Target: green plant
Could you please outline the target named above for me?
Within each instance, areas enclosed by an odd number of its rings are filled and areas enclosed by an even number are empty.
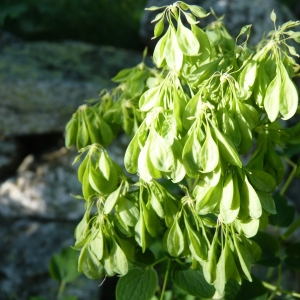
[[[79,271],[92,279],[120,275],[116,291],[116,299],[178,299],[211,298],[221,294],[224,299],[273,299],[278,292],[300,298],[299,293],[281,289],[281,271],[284,265],[299,270],[299,243],[285,247],[284,241],[300,226],[300,218],[293,223],[295,209],[288,204],[285,193],[293,178],[299,175],[300,166],[285,157],[288,146],[293,143],[299,151],[300,123],[290,128],[285,122],[298,112],[298,92],[291,78],[299,75],[299,66],[295,60],[298,56],[294,47],[288,44],[290,39],[300,43],[300,32],[292,31],[300,22],[290,21],[280,26],[276,26],[276,13],[270,13],[275,28],[256,48],[247,47],[251,26],[244,26],[235,41],[228,33],[221,19],[217,19],[204,30],[199,28],[197,19],[208,15],[202,8],[179,1],[169,6],[148,8],[151,10],[161,10],[155,18],[154,38],[161,36],[152,55],[156,68],[150,68],[143,62],[132,68],[122,70],[112,79],[119,85],[110,92],[101,91],[99,99],[88,101],[75,112],[66,127],[66,147],[75,145],[79,151],[74,163],[82,159],[78,171],[78,178],[82,185],[82,195],[75,198],[85,199],[86,214],[76,228],[74,249],[79,250]],[[114,162],[105,149],[121,131],[132,137],[124,157],[126,171]],[[251,274],[252,264],[259,264],[278,270],[278,284],[273,285]],[[271,225],[288,228],[283,234],[275,237],[266,231]],[[294,168],[286,180],[282,157]],[[252,157],[246,162],[241,162],[245,154]],[[282,244],[286,251],[281,256]],[[164,33],[165,21],[169,25]]]
[[[60,284],[57,295],[56,299],[61,300],[77,300],[77,296],[63,296],[65,287],[67,283],[73,282],[80,274],[78,272],[78,257],[76,253],[77,252],[70,248],[63,248],[59,254],[54,254],[51,258],[49,265],[49,271],[51,278],[55,280],[60,282]],[[45,300],[50,299],[51,295],[46,298],[37,296],[33,296],[28,299],[30,300]]]
[[[13,33],[23,38],[31,40],[55,40],[70,39],[83,41],[103,45],[110,45],[127,48],[136,49],[141,49],[142,47],[138,34],[139,22],[146,0],[114,0],[113,2],[108,0],[95,1],[91,0],[61,0],[57,1],[47,0],[2,0],[0,4],[0,27]]]

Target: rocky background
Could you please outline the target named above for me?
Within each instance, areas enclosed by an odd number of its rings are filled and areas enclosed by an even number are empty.
[[[40,41],[28,42],[2,29],[0,33],[0,221],[0,300],[25,300],[35,296],[42,296],[48,299],[55,299],[59,284],[50,278],[48,271],[49,261],[53,254],[74,243],[73,232],[84,211],[84,203],[71,197],[69,193],[80,194],[80,186],[77,179],[77,165],[71,165],[77,153],[75,149],[67,150],[64,146],[64,127],[74,111],[87,99],[95,98],[103,88],[109,88],[113,86],[110,79],[122,68],[133,66],[141,61],[141,51],[126,50],[119,47],[95,45],[84,42],[66,41],[58,42]],[[271,30],[273,25],[269,18],[270,13],[274,7],[279,23],[295,18],[289,9],[274,0],[263,1],[255,0],[251,1],[231,0],[195,1],[186,2],[199,4],[207,9],[212,6],[218,15],[227,14],[225,21],[231,33],[237,35],[236,29],[246,24],[255,24],[251,41],[256,42],[261,38],[262,32]],[[110,281],[99,288],[100,281],[88,280],[83,275],[73,283],[66,286],[66,295],[75,295],[80,300],[113,299],[113,295],[108,293]],[[144,44],[151,47],[152,27],[149,23],[152,18],[151,13],[145,12],[141,18],[140,37]],[[109,149],[113,159],[122,164],[122,155],[128,139],[120,137]],[[148,0],[146,7],[171,3],[171,1]]]

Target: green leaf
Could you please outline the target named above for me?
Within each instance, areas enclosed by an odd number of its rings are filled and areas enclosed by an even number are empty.
[[[249,182],[246,176],[244,179],[245,180],[243,184],[242,189],[241,197],[245,203],[248,207],[249,211],[249,215],[251,218],[255,218],[257,219],[261,216],[262,212],[262,207],[258,196],[255,190]]]
[[[159,37],[162,33],[164,29],[164,18],[161,18],[157,23],[155,26],[154,31],[154,38],[155,38]]]
[[[234,144],[230,141],[232,140],[228,139],[226,135],[225,135],[221,132],[214,125],[213,129],[214,129],[213,133],[214,132],[218,141],[218,147],[220,151],[221,156],[229,163],[233,165],[237,166],[241,168],[242,167],[242,163],[236,150]]]
[[[79,275],[78,271],[77,270],[78,253],[74,250],[70,248],[65,248],[61,250],[60,254],[54,254],[51,259],[50,262],[49,267],[49,271],[52,278],[59,281],[71,282],[76,279]]]
[[[169,26],[167,31],[160,39],[157,43],[154,49],[153,56],[153,60],[157,67],[160,68],[164,66],[165,66],[165,52],[166,45],[168,41],[170,36],[171,26]]]
[[[151,133],[150,143],[149,148],[150,154],[150,158],[155,168],[163,172],[169,172],[174,164],[174,156],[172,151],[171,146],[169,143],[153,130]]]
[[[176,220],[170,229],[169,233],[167,237],[167,246],[169,254],[174,257],[177,257],[183,252],[184,248],[184,238],[180,227],[177,220]]]
[[[265,266],[271,267],[275,267],[280,264],[280,260],[278,256],[279,246],[278,242],[274,237],[267,233],[266,232],[258,231],[258,233],[251,239],[253,240],[260,246],[261,250],[261,258],[255,263]]]
[[[281,78],[279,69],[277,68],[276,74],[274,78],[269,85],[266,91],[264,100],[264,104],[263,104],[267,114],[270,121],[273,122],[277,119],[279,111],[280,103],[281,84],[282,79]]]
[[[216,168],[219,162],[219,151],[215,141],[214,140],[211,133],[210,127],[207,124],[206,129],[206,138],[204,143],[202,146],[200,154],[200,164],[202,168],[202,172],[206,173],[211,172]]]
[[[123,275],[127,274],[128,270],[128,262],[126,257],[124,253],[120,247],[114,239],[113,241],[113,245],[110,254],[112,260],[115,267],[114,270],[117,273],[121,275]]]
[[[256,191],[259,198],[263,209],[267,212],[274,215],[277,213],[275,203],[273,198],[270,194],[263,192]]]
[[[199,173],[200,165],[200,160],[201,146],[197,138],[196,137],[195,131],[192,131],[187,139],[183,149],[182,156],[183,164],[187,174],[191,177],[197,177]]]
[[[180,48],[177,40],[175,30],[172,26],[171,28],[169,38],[167,42],[166,43],[164,53],[167,65],[171,70],[180,71],[181,68],[183,63],[183,54]]]
[[[276,14],[274,11],[275,10],[273,9],[270,15],[271,20],[275,23],[276,21],[276,17],[277,19]]]
[[[285,254],[286,254],[285,260],[284,260],[286,265],[294,270],[300,271],[300,243],[290,244],[285,250]]]
[[[193,194],[196,200],[196,210],[199,214],[204,215],[213,212],[218,205],[221,199],[223,190],[223,180],[220,180],[218,184],[215,186],[206,186],[202,187],[198,185],[194,188]]]
[[[236,113],[234,118],[239,128],[239,129],[241,136],[241,141],[239,149],[238,149],[240,154],[244,154],[248,152],[251,148],[252,144],[252,134],[251,129],[249,124],[243,115],[239,113]]]
[[[279,110],[283,117],[283,121],[289,119],[294,116],[297,110],[298,106],[298,93],[296,88],[295,85],[290,78],[288,72],[282,62],[279,67],[279,68],[281,75],[281,81],[282,79],[280,90],[280,97]]]
[[[287,227],[292,224],[295,214],[295,209],[292,205],[288,205],[287,198],[284,196],[278,195],[274,195],[273,198],[274,199],[277,213],[278,214],[269,216],[269,220],[270,224],[281,227]]]
[[[248,91],[251,89],[255,81],[257,72],[257,65],[256,61],[250,60],[243,69],[240,74],[238,80],[239,80],[239,84],[242,89]]]
[[[259,191],[269,193],[273,192],[276,186],[276,183],[273,177],[269,174],[261,170],[250,169],[246,168],[246,174],[249,181],[254,188]]]
[[[103,211],[104,214],[109,214],[115,206],[120,196],[121,188],[121,184],[118,189],[117,189],[109,195],[105,201]]]
[[[178,18],[178,22],[176,35],[178,43],[180,48],[183,53],[189,56],[198,55],[200,49],[200,45],[197,39],[193,33],[193,32],[183,25],[181,20],[182,19]]]
[[[229,173],[226,178],[225,182],[224,183],[222,195],[220,202],[220,213],[225,224],[228,224],[234,221],[237,217],[239,212],[240,206],[240,198],[239,191],[236,180],[232,177],[232,173]]]
[[[206,17],[211,13],[207,13],[204,9],[197,5],[188,5],[189,8],[192,13],[196,16],[200,18],[202,18]]]
[[[234,299],[236,300],[240,299],[247,300],[266,300],[268,297],[268,293],[266,289],[262,283],[259,279],[252,275],[252,282],[250,282],[246,280],[244,280],[237,294]]]
[[[213,286],[207,283],[204,277],[202,267],[196,270],[191,268],[190,264],[184,263],[186,264],[178,265],[173,269],[172,275],[172,279],[175,285],[177,286],[188,294],[197,297],[211,299],[215,292],[215,290]]]
[[[104,247],[103,243],[104,244],[102,229],[100,228],[97,233],[95,237],[91,240],[89,244],[91,252],[93,252],[96,257],[99,261],[101,260],[103,256]]]
[[[156,271],[152,268],[144,269],[134,268],[129,270],[127,274],[119,279],[117,284],[116,291],[116,300],[131,300],[135,299],[144,300],[150,300],[154,296],[156,289],[158,285],[158,277]]]

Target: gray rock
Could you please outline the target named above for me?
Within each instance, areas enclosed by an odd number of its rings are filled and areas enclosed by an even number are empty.
[[[131,67],[139,63],[142,58],[142,54],[127,50],[118,49],[107,46],[100,47],[78,42],[53,43],[47,42],[34,42],[32,43],[16,43],[0,49],[0,96],[1,100],[0,117],[0,131],[3,137],[49,133],[54,132],[63,132],[65,126],[72,114],[85,100],[97,97],[101,89],[114,87],[111,79],[121,68]]]
[[[15,173],[15,171],[20,163],[22,159],[22,148],[18,142],[13,139],[8,139],[10,140],[0,140],[0,180],[3,180]]]
[[[69,193],[77,194],[81,194],[81,190],[80,185],[77,179],[77,165],[71,165],[77,153],[74,151],[68,151],[64,148],[56,152],[44,156],[39,164],[32,155],[28,156],[19,168],[18,174],[2,183],[0,187],[0,215],[4,218],[17,218],[33,216],[48,219],[73,220],[79,220],[84,212],[84,203],[71,197]]]
[[[76,223],[64,221],[60,222],[41,222],[36,220],[22,219],[13,221],[5,222],[1,219],[0,230],[1,242],[0,253],[1,257],[0,268],[0,300],[27,300],[31,296],[40,296],[49,300],[56,299],[59,287],[59,282],[51,279],[48,270],[48,266],[51,258],[54,253],[59,253],[62,247],[69,247],[74,243],[73,234]],[[99,285],[102,281],[93,281],[88,279],[83,276],[79,276],[74,282],[67,284],[64,295],[72,295],[77,296],[79,300],[84,300],[89,299],[94,300],[99,299]]]
[[[225,15],[224,22],[230,34],[235,38],[239,33],[241,28],[245,25],[253,24],[249,41],[249,45],[255,45],[260,41],[264,33],[266,33],[275,28],[269,17],[273,9],[274,9],[277,15],[277,24],[281,24],[295,18],[287,7],[283,6],[279,1],[273,0],[263,1],[265,0],[254,0],[250,1],[246,0],[208,0],[204,1],[196,0],[190,0],[185,3],[199,5],[208,12],[210,11],[210,7],[212,7],[218,17]],[[145,11],[141,19],[140,35],[145,44],[153,48],[154,48],[154,43],[150,41],[153,35],[154,25],[151,23],[158,11]],[[165,0],[148,0],[146,6],[147,7],[168,5],[177,1]],[[200,27],[204,27],[209,23],[215,20],[211,14],[209,17],[200,20]]]

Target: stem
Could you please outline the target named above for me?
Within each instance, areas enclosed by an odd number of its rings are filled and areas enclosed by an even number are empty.
[[[265,287],[270,290],[275,291],[275,294],[279,295],[284,294],[292,295],[293,297],[300,298],[300,294],[298,293],[286,290],[278,290],[278,288],[277,287],[273,285],[263,281],[264,282],[262,282]],[[270,299],[269,297],[268,299]]]
[[[64,280],[62,281],[61,282],[57,296],[57,299],[60,299],[62,296],[63,292],[65,288],[66,283]]]
[[[166,287],[168,279],[170,269],[170,265],[171,261],[170,259],[168,260],[167,269],[165,275],[163,286],[160,298],[160,300],[163,300]]]
[[[286,162],[291,165],[293,169],[286,181],[280,192],[280,195],[283,196],[286,192],[294,177],[296,173],[297,169],[297,165],[290,160],[289,158],[285,158]]]
[[[279,238],[280,241],[284,241],[285,240],[290,236],[291,236],[293,232],[297,230],[300,226],[300,217],[285,231],[286,232],[282,234]]]
[[[153,267],[158,264],[168,259],[170,259],[166,256],[156,261],[152,264],[148,267]]]

